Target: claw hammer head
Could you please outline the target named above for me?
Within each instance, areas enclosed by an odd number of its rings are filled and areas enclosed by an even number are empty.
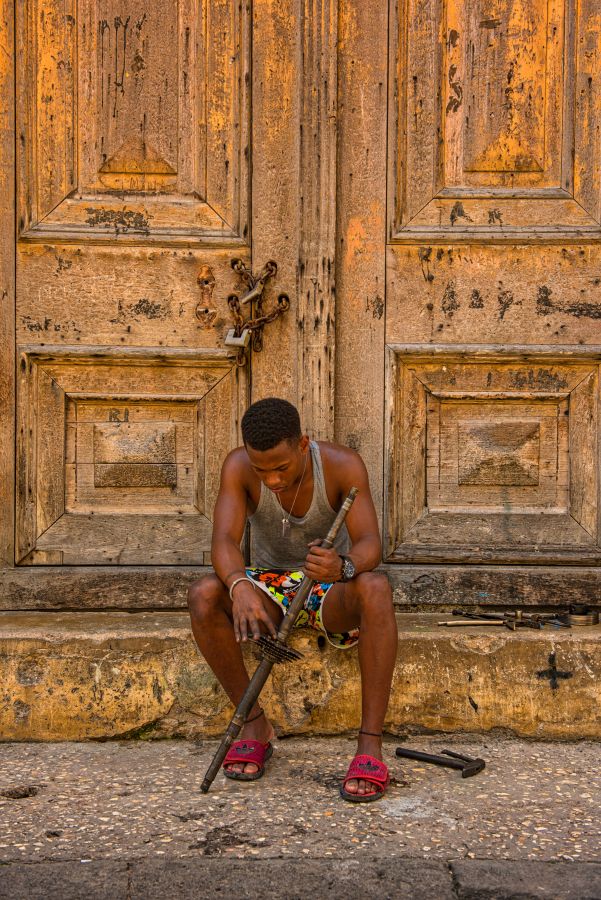
[[[466,778],[477,774],[482,771],[485,767],[485,761],[480,758],[476,758],[465,764],[461,771],[462,778]]]
[[[459,760],[463,763],[461,770],[462,778],[467,778],[475,775],[482,771],[485,767],[485,760],[480,758],[472,758],[447,750],[441,751],[446,755]]]

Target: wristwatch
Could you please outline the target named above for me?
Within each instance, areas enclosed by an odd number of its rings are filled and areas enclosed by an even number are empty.
[[[341,556],[342,564],[342,570],[339,582],[347,582],[351,580],[355,575],[355,567],[352,561],[349,557],[345,556]]]

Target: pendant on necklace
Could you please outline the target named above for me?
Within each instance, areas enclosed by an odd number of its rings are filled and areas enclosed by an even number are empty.
[[[282,520],[282,537],[285,538],[289,535],[291,528],[290,523],[288,518],[284,517]]]

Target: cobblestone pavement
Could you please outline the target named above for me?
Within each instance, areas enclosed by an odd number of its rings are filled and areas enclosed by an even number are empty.
[[[488,861],[486,872],[507,870],[507,859],[529,866],[554,861],[555,871],[586,872],[587,893],[477,893],[473,896],[601,897],[601,857],[599,744],[589,743],[540,743],[486,736],[387,738],[384,755],[394,780],[384,799],[374,804],[353,805],[340,800],[338,788],[354,749],[352,738],[280,740],[263,780],[255,783],[237,783],[218,776],[208,796],[199,794],[199,785],[217,744],[178,741],[69,744],[5,744],[0,747],[0,862],[13,864],[0,869],[0,896],[20,897],[13,881],[10,894],[2,893],[2,873],[34,871],[29,864],[68,862],[98,869],[101,860],[127,864],[145,863],[187,866],[202,860],[207,874],[214,860],[264,861],[262,872],[273,872],[266,862],[306,860],[305,871],[318,872],[328,861],[360,876],[366,867],[381,864],[388,878],[399,862],[420,860],[420,890],[425,890],[425,873],[447,873],[451,863],[456,881],[462,865]],[[444,747],[486,759],[486,771],[465,780],[455,771],[396,758],[393,751],[398,744],[437,753]],[[398,896],[382,884],[380,893],[367,893],[354,879],[355,893],[328,894],[332,896]],[[96,895],[87,888],[83,896],[120,896],[116,890]],[[563,863],[598,863],[591,868],[567,866]],[[472,897],[459,891],[456,882],[449,896]],[[267,896],[280,896],[273,880]],[[570,874],[565,889],[574,890],[575,880]],[[103,880],[95,874],[93,884],[98,891]],[[486,880],[482,871],[477,880],[479,891]],[[29,884],[22,896],[33,896]],[[559,891],[557,877],[550,884]]]

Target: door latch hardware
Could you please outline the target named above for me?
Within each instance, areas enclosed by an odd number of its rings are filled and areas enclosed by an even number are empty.
[[[245,327],[239,337],[236,333],[234,327],[228,331],[225,339],[224,344],[229,347],[246,348],[250,342],[251,334],[250,330]]]
[[[213,294],[216,281],[211,267],[207,265],[203,265],[197,277],[197,283],[200,290],[201,298],[195,309],[195,314],[204,329],[210,329],[217,316],[217,311],[212,305]]]
[[[263,345],[263,330],[266,325],[274,321],[290,307],[289,295],[283,293],[278,296],[275,308],[266,314],[263,305],[263,293],[267,281],[276,275],[278,266],[275,261],[268,261],[258,275],[253,274],[241,259],[233,259],[231,263],[232,267],[246,285],[247,291],[241,296],[232,293],[227,300],[234,322],[234,328],[229,331],[225,340],[225,346],[238,347],[237,364],[243,366],[246,362],[247,347],[251,344],[253,352],[261,352]],[[249,308],[248,318],[243,315],[241,307],[248,304]]]

